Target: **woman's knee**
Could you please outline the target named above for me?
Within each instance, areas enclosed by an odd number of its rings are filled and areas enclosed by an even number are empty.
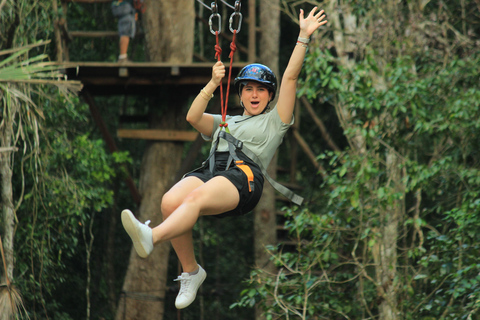
[[[176,192],[169,191],[163,195],[161,205],[161,209],[162,215],[164,219],[168,218],[181,204],[183,200],[180,196],[175,193]]]
[[[162,198],[161,208],[163,219],[168,218],[179,206],[183,204],[192,206],[197,206],[202,207],[202,200],[205,196],[205,191],[202,190],[202,188],[195,188],[185,195],[184,192],[178,193],[173,190],[171,190],[164,194]]]
[[[194,190],[193,190],[187,195],[183,201],[183,203],[191,205],[192,204],[198,204],[200,198],[201,200],[203,191],[200,189],[196,189]]]

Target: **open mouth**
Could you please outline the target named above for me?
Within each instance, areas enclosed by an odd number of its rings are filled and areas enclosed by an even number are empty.
[[[260,102],[258,101],[252,101],[251,104],[252,107],[255,108],[259,106]]]

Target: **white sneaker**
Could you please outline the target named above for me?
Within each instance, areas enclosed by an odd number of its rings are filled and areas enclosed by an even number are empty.
[[[200,286],[204,281],[207,275],[204,269],[200,265],[199,268],[198,273],[194,275],[190,275],[189,273],[183,273],[176,279],[173,281],[180,281],[181,283],[180,291],[176,299],[175,303],[176,309],[182,309],[187,307],[195,300],[197,292]]]
[[[126,231],[132,240],[135,249],[137,253],[140,257],[145,258],[152,252],[153,248],[153,244],[152,229],[148,225],[150,222],[150,220],[146,221],[145,224],[141,224],[135,217],[130,210],[127,209],[122,211],[121,216],[123,226]]]

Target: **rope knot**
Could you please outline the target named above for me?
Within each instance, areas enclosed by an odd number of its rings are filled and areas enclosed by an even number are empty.
[[[232,58],[237,48],[235,43],[233,41],[230,45],[231,52],[230,53],[229,57]]]
[[[215,44],[215,52],[216,50],[215,58],[217,58],[218,59],[221,55],[222,51],[221,47],[217,44],[216,46]]]
[[[221,122],[219,126],[222,127],[226,127],[224,128],[228,127],[228,123],[224,122]]]

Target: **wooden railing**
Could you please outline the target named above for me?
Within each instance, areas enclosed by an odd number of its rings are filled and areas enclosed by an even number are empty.
[[[118,37],[118,32],[115,30],[101,30],[95,31],[73,30],[68,30],[68,3],[75,3],[89,4],[102,3],[109,3],[113,0],[53,0],[53,8],[58,18],[59,6],[59,2],[63,13],[63,17],[55,19],[54,31],[55,35],[57,56],[57,61],[62,62],[69,61],[68,43],[74,39],[80,37],[89,38],[107,38]],[[248,39],[247,44],[236,43],[237,50],[247,56],[247,62],[256,62],[256,23],[255,0],[248,0],[248,16],[244,17],[242,30],[248,31]],[[196,19],[205,26],[205,30],[209,30],[208,20],[197,14]],[[228,32],[223,32],[219,35],[228,42],[232,41],[232,35]],[[201,61],[212,61],[206,58],[202,54],[194,53],[195,58]],[[143,35],[140,31],[137,35],[141,37]]]

